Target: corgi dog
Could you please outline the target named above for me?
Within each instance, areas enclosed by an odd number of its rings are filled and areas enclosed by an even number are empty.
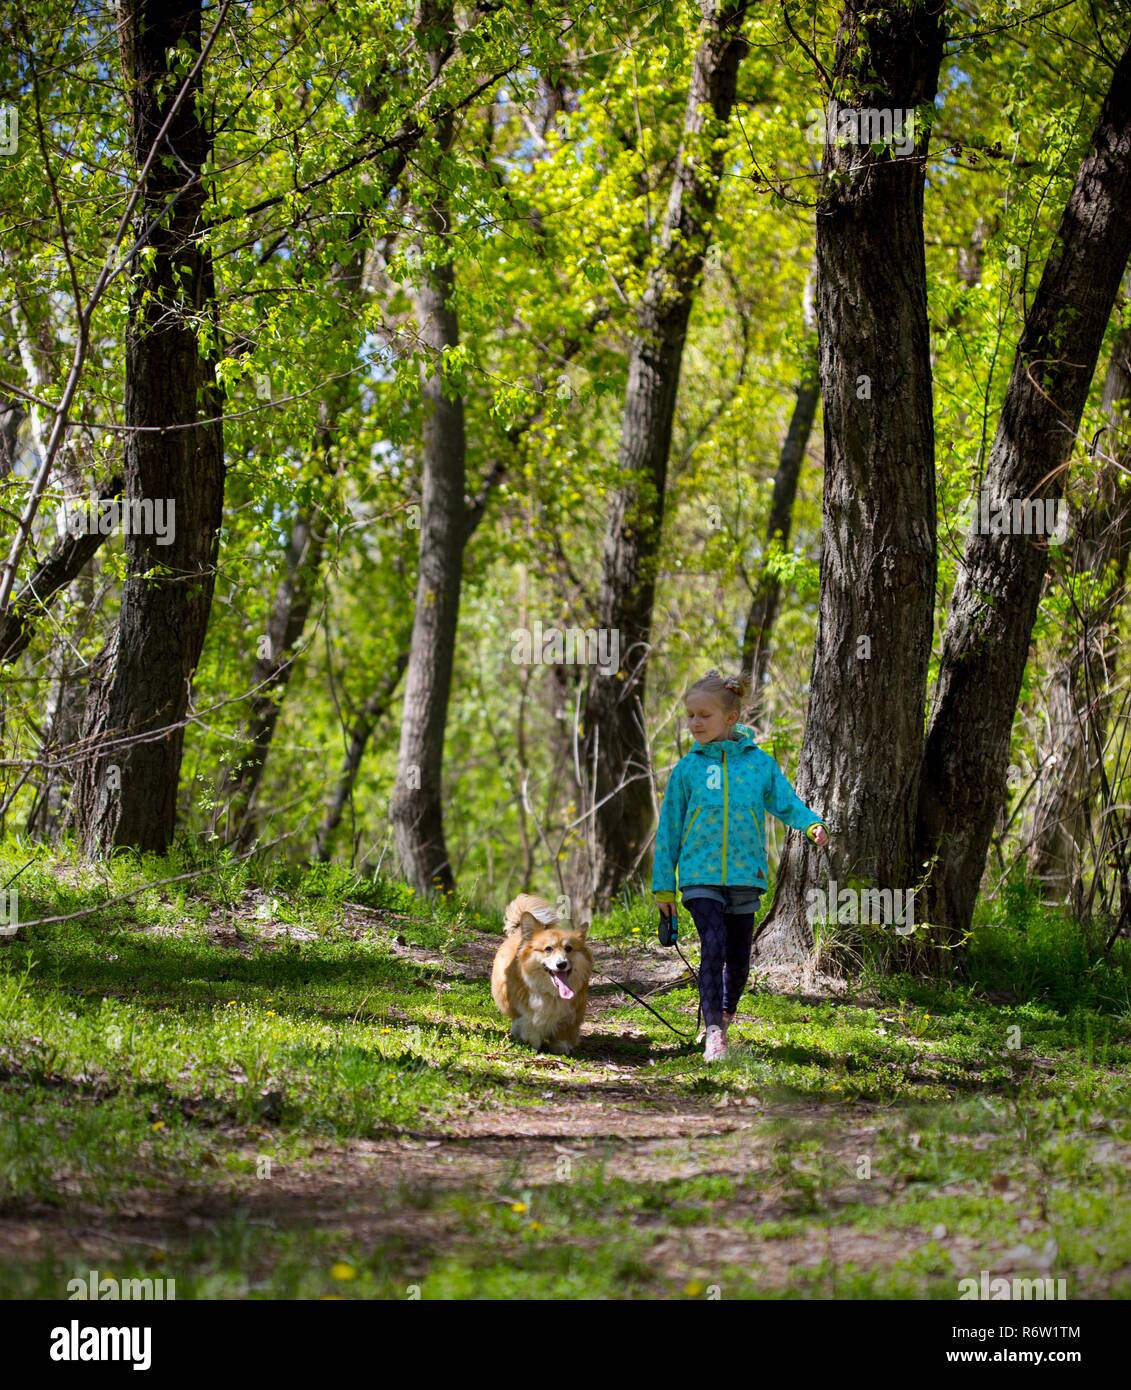
[[[536,896],[523,893],[508,905],[505,915],[505,938],[494,958],[491,981],[492,996],[500,1010],[511,1019],[510,1037],[539,1049],[544,1045],[552,1052],[568,1055],[577,1045],[586,1008],[593,957],[586,940],[587,927],[574,928],[560,924],[555,906]]]

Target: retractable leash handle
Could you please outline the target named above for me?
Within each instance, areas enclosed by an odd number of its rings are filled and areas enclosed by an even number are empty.
[[[672,903],[672,911],[669,915],[659,911],[659,940],[661,945],[666,947],[676,945],[678,941],[678,924],[675,906]]]

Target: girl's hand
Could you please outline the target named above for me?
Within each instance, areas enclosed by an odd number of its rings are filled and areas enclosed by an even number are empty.
[[[818,825],[809,837],[816,846],[825,846],[829,841],[829,837],[827,832],[823,826]]]
[[[662,916],[669,917],[674,913],[675,906],[672,902],[659,902],[657,906]]]

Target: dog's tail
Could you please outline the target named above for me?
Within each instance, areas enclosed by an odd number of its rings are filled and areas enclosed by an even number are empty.
[[[510,933],[518,928],[524,916],[528,914],[542,925],[549,926],[559,921],[559,914],[556,908],[545,900],[530,894],[521,894],[512,901],[505,910],[504,923],[505,932]]]

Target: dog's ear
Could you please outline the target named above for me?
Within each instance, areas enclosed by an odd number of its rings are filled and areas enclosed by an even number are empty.
[[[574,929],[583,940],[587,938],[591,923],[586,920],[582,920]]]

